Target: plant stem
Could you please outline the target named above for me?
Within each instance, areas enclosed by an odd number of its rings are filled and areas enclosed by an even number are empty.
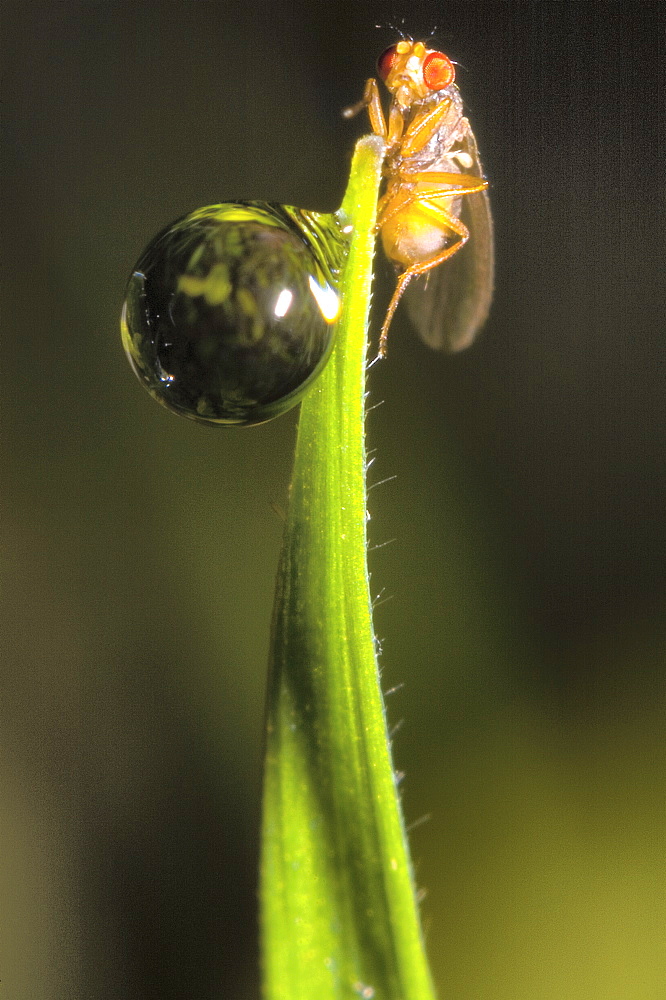
[[[349,185],[338,217],[342,227],[354,227],[341,285],[343,310],[332,359],[302,404],[290,501],[276,591],[269,685],[261,875],[262,936],[265,996],[267,1000],[335,1000],[380,997],[384,1000],[428,1000],[434,996],[424,951],[402,814],[394,776],[377,665],[367,568],[364,408],[368,310],[370,299],[375,216],[384,144],[375,136],[362,139],[356,148]]]

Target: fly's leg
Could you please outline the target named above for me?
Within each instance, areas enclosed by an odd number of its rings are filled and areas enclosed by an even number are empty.
[[[383,196],[378,200],[377,213],[375,227],[375,232],[379,233],[387,221],[388,221],[414,201],[413,195],[411,191],[400,186],[394,188],[389,185],[389,188]]]
[[[402,137],[401,150],[401,155],[406,158],[422,150],[436,133],[449,112],[452,102],[448,99],[444,99],[431,110],[425,113],[416,115]],[[459,119],[454,128],[457,130],[465,120]]]
[[[352,118],[365,108],[367,108],[373,132],[383,138],[387,138],[387,129],[385,117],[382,109],[377,81],[373,78],[369,78],[366,83],[362,100],[356,104],[346,108],[342,112],[343,117]]]
[[[469,194],[484,190],[488,187],[488,182],[485,178],[473,175],[455,172],[435,171],[426,171],[410,172],[404,171],[401,176],[406,180],[431,183],[444,184],[457,190],[449,190],[449,194],[453,197],[463,194]],[[430,192],[424,192],[425,196],[430,197]]]
[[[388,308],[380,334],[378,350],[378,357],[386,357],[388,330],[399,301],[412,278],[422,275],[444,263],[462,248],[469,238],[469,231],[463,223],[438,205],[429,203],[432,197],[442,197],[442,191],[426,194],[419,194],[411,200],[417,203],[420,210],[433,217],[443,229],[448,230],[459,237],[457,241],[432,257],[409,266],[400,276]],[[446,196],[451,197],[451,191],[446,191]]]
[[[376,227],[378,231],[397,214],[412,204],[417,204],[424,209],[431,200],[451,199],[485,190],[489,183],[484,179],[475,176],[455,173],[430,171],[403,174],[403,180],[413,184],[421,182],[444,184],[448,186],[442,189],[419,191],[399,186],[387,192],[379,201]]]

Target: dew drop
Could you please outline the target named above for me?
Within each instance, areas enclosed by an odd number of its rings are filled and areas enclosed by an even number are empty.
[[[263,423],[296,405],[323,368],[331,352],[340,305],[336,284],[347,245],[334,217],[262,202],[244,202],[209,205],[174,222],[154,238],[140,257],[128,281],[121,319],[122,342],[134,371],[149,393],[164,406],[190,419],[217,425],[247,425]]]

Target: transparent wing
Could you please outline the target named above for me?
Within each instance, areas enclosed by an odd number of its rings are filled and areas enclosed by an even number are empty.
[[[461,197],[460,218],[469,230],[470,238],[464,247],[443,264],[424,275],[413,280],[407,288],[404,297],[409,315],[423,341],[432,348],[449,352],[459,351],[470,345],[488,316],[494,285],[494,248],[492,220],[488,195],[486,190]],[[464,172],[483,177],[477,145],[472,132],[469,128],[460,149],[471,157],[472,167]]]

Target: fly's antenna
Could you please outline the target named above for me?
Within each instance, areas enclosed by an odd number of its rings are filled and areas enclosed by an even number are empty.
[[[401,21],[403,28],[396,25],[391,22],[387,22],[386,25],[378,24],[374,25],[378,29],[389,28],[393,33],[399,35],[402,40],[407,40],[412,41],[411,36],[407,35],[403,29],[404,28],[405,20],[404,15]]]
[[[442,33],[439,39],[435,39],[435,37],[440,30],[440,25],[435,25],[427,36],[427,40],[431,43],[435,42],[436,46],[446,52],[452,39],[451,32]],[[453,61],[455,66],[455,62],[453,59]]]

